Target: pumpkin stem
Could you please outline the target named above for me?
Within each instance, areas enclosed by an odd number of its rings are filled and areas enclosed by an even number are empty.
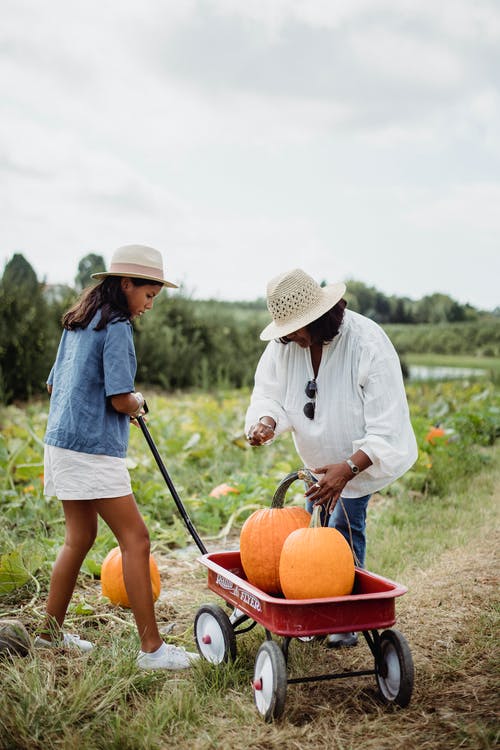
[[[292,472],[284,477],[281,481],[276,490],[273,497],[271,504],[271,508],[283,508],[284,503],[284,499],[287,491],[291,484],[299,478],[298,472]]]
[[[310,528],[319,528],[322,526],[321,519],[321,515],[322,505],[317,505],[313,507],[313,510],[309,527]]]

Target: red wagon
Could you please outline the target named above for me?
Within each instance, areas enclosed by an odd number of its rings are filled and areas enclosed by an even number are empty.
[[[211,663],[217,664],[234,659],[236,655],[236,637],[259,624],[264,628],[266,637],[256,656],[252,683],[257,710],[269,722],[283,714],[288,684],[371,675],[375,676],[380,695],[385,702],[404,707],[409,703],[413,687],[413,662],[410,649],[403,635],[392,627],[396,621],[395,599],[407,592],[407,588],[388,579],[356,567],[354,588],[350,595],[330,598],[293,600],[269,595],[251,584],[246,578],[242,566],[239,551],[221,551],[202,555],[198,560],[208,569],[208,587],[238,611],[238,616],[230,618],[222,607],[211,603],[202,605],[197,612],[194,625],[195,640],[201,655]],[[288,649],[291,639],[309,640],[329,634],[351,631],[362,632],[374,659],[374,668],[356,671],[347,671],[288,679],[287,674]],[[284,493],[293,480],[302,476],[295,472],[284,479],[277,491]],[[281,645],[273,639],[273,635],[281,637]]]
[[[208,553],[186,511],[150,434],[143,417],[138,417],[138,422],[187,528],[202,554],[199,561],[208,568],[208,587],[242,614],[230,618],[222,607],[211,603],[199,608],[194,623],[195,639],[201,655],[211,663],[218,664],[236,657],[236,637],[259,624],[264,627],[266,639],[257,652],[252,683],[257,710],[269,722],[283,714],[287,684],[369,675],[374,675],[383,701],[403,707],[409,703],[412,694],[414,673],[411,652],[403,635],[391,627],[395,622],[395,599],[407,591],[406,587],[357,567],[353,592],[348,596],[318,599],[294,600],[270,596],[249,583],[243,572],[239,551]],[[362,632],[374,658],[374,668],[287,679],[288,648],[292,638],[307,640],[329,634],[350,631]],[[286,476],[277,488],[273,500],[283,499],[290,484],[298,479],[308,479],[302,470]],[[272,634],[282,637],[281,646],[273,639]]]

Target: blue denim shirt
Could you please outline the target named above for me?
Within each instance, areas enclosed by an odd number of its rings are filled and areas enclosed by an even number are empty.
[[[64,330],[59,346],[56,359],[47,381],[52,387],[49,414],[45,437],[46,444],[86,453],[122,457],[126,455],[129,440],[130,416],[115,411],[109,398],[114,395],[133,392],[136,369],[136,360],[131,322],[119,321],[108,324],[104,330],[95,331],[94,327],[100,319],[99,311],[86,329]]]

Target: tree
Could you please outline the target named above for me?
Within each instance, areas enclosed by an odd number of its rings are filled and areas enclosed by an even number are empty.
[[[17,288],[30,294],[36,293],[38,286],[38,280],[35,272],[29,262],[25,259],[23,255],[19,253],[15,253],[10,261],[5,265],[4,272],[2,279],[2,285],[6,288],[10,287],[15,290]]]
[[[94,273],[105,271],[105,264],[102,256],[94,253],[90,253],[83,257],[79,262],[77,274],[75,278],[75,285],[79,291],[96,282],[90,277]]]
[[[17,398],[24,399],[41,390],[48,374],[53,353],[52,337],[49,330],[48,311],[41,286],[33,269],[22,254],[15,254],[6,265],[0,284],[0,307],[2,311],[0,318],[0,376],[1,390],[0,397],[7,403]]]

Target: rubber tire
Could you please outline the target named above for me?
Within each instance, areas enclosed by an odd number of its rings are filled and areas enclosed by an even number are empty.
[[[253,681],[254,699],[257,710],[268,724],[283,714],[285,704],[287,688],[287,668],[284,655],[279,645],[271,640],[266,640],[260,647],[256,656]],[[255,687],[256,681],[262,681],[262,686],[259,691]]]
[[[236,638],[233,627],[226,613],[220,606],[213,604],[205,604],[200,607],[196,615],[194,623],[194,635],[197,647],[202,657],[211,663],[216,664],[236,659]],[[210,643],[204,643],[203,639],[206,635],[210,637]]]
[[[414,679],[414,664],[409,646],[403,635],[397,630],[384,630],[380,637],[380,647],[382,658],[382,663],[378,663],[375,659],[376,679],[380,694],[386,703],[393,703],[401,707],[409,705],[413,689]]]

